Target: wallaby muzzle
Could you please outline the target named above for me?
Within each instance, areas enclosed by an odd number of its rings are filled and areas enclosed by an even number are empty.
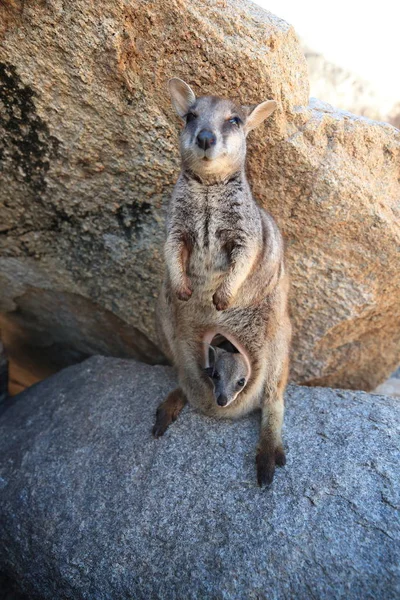
[[[212,131],[206,129],[202,129],[197,136],[197,141],[196,139],[197,144],[201,149],[206,150],[215,145],[216,143],[216,138]]]

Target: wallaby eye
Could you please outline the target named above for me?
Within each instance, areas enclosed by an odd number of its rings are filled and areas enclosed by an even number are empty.
[[[241,387],[243,387],[245,384],[245,378],[242,378],[238,380],[237,385]]]
[[[233,125],[240,126],[241,122],[240,118],[236,116],[229,119],[229,123]]]
[[[189,123],[197,118],[197,115],[192,112],[188,112],[186,116],[186,123]]]

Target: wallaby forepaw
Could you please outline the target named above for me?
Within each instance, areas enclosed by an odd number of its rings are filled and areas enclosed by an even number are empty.
[[[273,480],[275,469],[275,458],[274,454],[265,452],[259,451],[256,456],[257,474],[257,478],[258,484],[261,488],[264,485],[270,485]]]
[[[192,295],[193,291],[190,286],[191,285],[186,285],[181,287],[181,288],[177,290],[176,294],[179,300],[184,301],[188,301]]]
[[[218,311],[222,311],[227,309],[229,306],[230,302],[230,298],[229,298],[224,294],[218,291],[216,291],[213,296],[213,303]]]

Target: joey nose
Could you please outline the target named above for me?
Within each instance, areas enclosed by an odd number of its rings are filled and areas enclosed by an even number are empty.
[[[217,404],[220,406],[226,406],[227,402],[228,404],[228,399],[226,395],[220,394],[217,399]]]
[[[204,129],[202,130],[201,130],[197,136],[197,144],[201,149],[206,150],[208,149],[216,143],[216,139],[212,131]]]

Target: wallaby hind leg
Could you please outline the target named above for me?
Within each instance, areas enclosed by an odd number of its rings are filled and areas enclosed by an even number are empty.
[[[186,397],[181,388],[175,388],[168,396],[164,402],[160,404],[156,412],[156,421],[153,430],[153,435],[156,437],[161,437],[172,422],[176,420],[181,411],[187,402]]]
[[[256,458],[257,470],[257,479],[260,486],[272,483],[276,466],[283,466],[287,463],[281,435],[284,413],[284,400],[283,396],[288,376],[288,364],[286,364],[283,373],[276,390],[270,390],[266,395],[262,411],[262,419],[259,445]]]

